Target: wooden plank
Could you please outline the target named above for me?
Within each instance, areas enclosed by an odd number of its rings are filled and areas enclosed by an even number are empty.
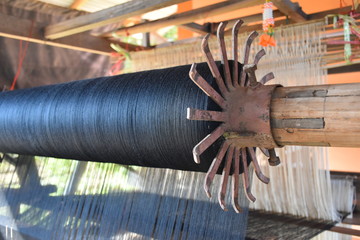
[[[285,87],[281,88],[277,88],[272,97],[273,99],[278,98],[308,98],[312,97],[347,96],[360,96],[360,92],[359,83],[349,83],[345,84],[331,84],[323,85],[303,86]]]
[[[293,21],[298,22],[303,22],[307,20],[308,18],[307,14],[303,12],[301,7],[300,7],[298,3],[294,3],[290,0],[272,0],[273,4],[282,12],[286,15],[288,15]]]
[[[359,64],[354,64],[342,66],[337,67],[329,69],[328,70],[328,74],[335,74],[344,73],[355,72],[359,72],[360,70],[360,64],[358,63]]]
[[[174,25],[179,25],[193,22],[197,20],[202,19],[206,16],[207,17],[211,17],[215,16],[238,9],[243,8],[259,5],[264,1],[260,0],[230,0],[228,1],[222,2],[208,6],[177,14],[164,18],[157,20],[139,24],[130,27],[122,28],[116,31],[117,35],[132,34],[146,32],[151,32],[163,27]],[[111,33],[107,33],[102,35],[107,37],[111,36]]]
[[[328,230],[330,231],[339,233],[344,234],[355,236],[359,236],[360,238],[360,230],[348,228],[335,226]]]
[[[194,23],[183,24],[179,26],[181,27],[201,34],[212,33],[216,33],[218,27],[220,23],[221,22],[217,22],[215,23],[209,23],[202,25],[201,25]],[[261,22],[263,17],[261,13],[258,14],[250,15],[242,17],[240,19],[244,21],[243,27],[244,25],[244,28],[247,24],[257,22]],[[225,31],[230,30],[235,23],[235,22],[239,20],[239,18],[236,18],[227,20],[228,24],[227,26],[228,26]],[[283,17],[284,15],[283,13],[276,9],[273,13],[273,17],[276,18]]]
[[[110,24],[119,22],[131,17],[143,14],[150,11],[176,4],[187,1],[185,0],[154,0],[150,1],[138,0],[134,0],[132,1],[117,5],[113,7],[96,12],[86,15],[77,17],[72,19],[48,26],[45,29],[45,37],[48,39],[56,39],[71,35],[78,33],[83,32],[99,27]]]
[[[360,218],[346,218],[341,222],[345,224],[356,225],[360,225]]]
[[[272,128],[272,132],[275,140],[279,145],[331,146],[336,147],[360,147],[360,104],[360,83],[354,83],[352,84],[339,84],[316,86],[286,87],[276,89],[272,97],[271,106],[271,122],[284,121],[291,121],[294,119],[305,119],[314,118],[323,119],[323,128],[296,127],[280,125]]]
[[[262,24],[256,24],[252,25],[247,25],[243,26],[240,28],[241,32],[249,32],[249,33],[253,31],[262,31]],[[282,20],[277,20],[276,22],[276,26],[278,27],[282,25],[286,25],[294,23],[291,21],[293,20],[284,19]],[[229,30],[226,30],[225,35],[229,35],[232,34],[231,28],[227,29]]]
[[[324,127],[324,119],[322,118],[292,118],[290,119],[272,119],[271,123],[271,127],[274,128],[288,128],[307,129],[323,129]]]
[[[87,34],[78,34],[70,37],[55,41],[49,41],[44,38],[43,32],[43,28],[47,23],[39,23],[37,22],[33,24],[32,21],[24,19],[20,19],[16,17],[4,14],[0,14],[0,36],[14,39],[21,40],[42,44],[87,52],[104,55],[109,55],[113,51],[110,46],[110,41],[103,39],[90,36]],[[29,33],[32,29],[31,37],[29,37]]]
[[[262,22],[263,18],[262,13],[257,14],[251,15],[240,17],[240,19],[244,21],[243,27],[241,29],[250,23],[252,23],[257,22]],[[228,27],[226,30],[226,31],[232,28],[232,27],[239,18],[236,18],[234,19],[227,20],[228,22]],[[283,13],[278,10],[274,10],[273,13],[274,20],[276,18],[283,17],[284,15]],[[214,23],[213,26],[212,30],[216,31],[218,26],[220,23],[220,22],[218,23]],[[276,21],[276,25],[279,26],[278,21]],[[256,26],[260,26],[260,25],[254,25]],[[262,23],[261,23],[261,27],[262,27]]]
[[[209,23],[205,23],[207,24],[202,25],[192,22],[193,23],[188,23],[180,25],[180,27],[203,35],[211,32],[211,24]]]
[[[346,13],[351,11],[352,7],[351,6],[347,6],[347,7],[333,9],[325,11],[315,13],[311,14],[308,15],[308,20],[313,20],[325,18],[327,15],[334,14],[338,14],[346,12]]]

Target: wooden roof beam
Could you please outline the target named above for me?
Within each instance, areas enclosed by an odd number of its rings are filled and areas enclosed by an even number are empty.
[[[333,9],[324,11],[311,14],[308,15],[308,20],[312,20],[324,18],[328,15],[333,14],[341,14],[350,12],[352,10],[352,6],[348,6],[346,7]]]
[[[154,0],[150,1],[138,0],[134,0],[132,1],[117,5],[113,7],[89,14],[81,16],[68,20],[55,24],[45,27],[45,37],[48,39],[56,39],[71,35],[78,33],[84,32],[95,28],[114,23],[127,19],[127,18],[139,15],[161,8],[176,4],[187,1],[188,0]]]
[[[115,32],[119,35],[132,34],[146,32],[151,32],[161,28],[173,25],[180,25],[190,23],[205,17],[210,17],[215,16],[238,9],[243,8],[259,5],[264,2],[261,0],[230,0],[228,1],[222,2],[204,7],[181,13],[172,15],[168,17],[153,21],[146,22],[129,27],[119,29]],[[105,33],[100,36],[110,37],[112,33]]]
[[[193,23],[188,23],[178,26],[183,28],[203,35],[211,32],[211,23],[207,23],[203,24],[203,25],[192,22]]]
[[[27,19],[23,19],[10,15],[0,14],[0,37],[4,37],[36,43],[69,49],[110,56],[110,53],[115,51],[110,48],[111,41],[101,38],[91,36],[86,33],[82,33],[61,39],[52,41],[50,40],[46,40],[43,33],[43,29],[46,23],[33,22]],[[121,46],[125,48],[126,46],[130,51],[132,47],[139,48],[139,46],[131,46],[131,44],[120,43],[115,41],[112,42],[117,43]],[[28,35],[31,30],[31,36]]]
[[[283,13],[288,16],[295,22],[303,22],[307,20],[308,19],[308,15],[302,11],[302,9],[299,5],[298,3],[294,3],[290,0],[272,0],[273,4]]]
[[[227,19],[228,23],[226,31],[232,28],[232,27],[238,19],[240,19],[244,21],[244,23],[242,27],[240,28],[241,30],[250,23],[259,22],[261,22],[263,19],[262,13],[258,13],[260,14],[256,14],[242,17],[228,20]],[[273,15],[274,19],[285,16],[284,15],[284,14],[278,10],[274,10],[276,11],[273,11]],[[213,23],[211,31],[212,33],[216,33],[218,27],[220,23],[221,22],[216,22],[218,23]],[[279,25],[278,21],[279,20],[275,21],[275,25]],[[280,23],[283,24],[283,22]],[[260,25],[255,25],[258,26]],[[262,28],[261,26],[260,29]]]

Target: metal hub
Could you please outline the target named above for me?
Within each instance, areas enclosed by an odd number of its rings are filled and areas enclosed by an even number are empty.
[[[195,162],[200,164],[200,155],[218,139],[224,137],[224,141],[210,167],[206,175],[204,186],[205,191],[210,198],[210,186],[226,155],[218,197],[221,207],[226,211],[225,200],[226,190],[231,168],[233,169],[232,178],[232,205],[236,212],[241,212],[238,199],[240,168],[240,162],[243,170],[242,176],[246,195],[249,200],[256,201],[250,190],[247,155],[253,163],[256,175],[264,183],[269,183],[269,179],[262,173],[255,155],[254,147],[258,147],[269,159],[270,165],[278,165],[280,161],[273,148],[278,146],[272,136],[270,124],[270,106],[271,96],[275,88],[281,85],[263,85],[274,77],[273,73],[266,74],[258,83],[255,74],[258,62],[265,54],[264,49],[258,52],[253,63],[248,63],[251,44],[258,34],[252,31],[246,42],[242,70],[239,75],[238,54],[238,31],[243,22],[239,20],[235,24],[233,28],[232,43],[233,47],[232,52],[234,63],[231,73],[226,51],[224,37],[225,22],[220,24],[217,33],[218,42],[221,52],[223,71],[223,77],[217,67],[208,45],[209,34],[205,36],[202,42],[202,51],[207,60],[208,65],[220,91],[218,92],[197,72],[195,62],[191,67],[189,75],[195,84],[217,104],[222,108],[222,112],[194,109],[188,108],[187,118],[191,120],[211,121],[222,122],[217,128],[194,147],[193,152]]]

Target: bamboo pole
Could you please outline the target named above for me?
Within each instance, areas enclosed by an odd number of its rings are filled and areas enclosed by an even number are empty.
[[[281,87],[276,89],[272,97],[271,106],[271,119],[272,131],[275,141],[280,145],[324,146],[339,147],[360,147],[360,83],[353,83],[349,84],[324,85],[312,86],[290,87]]]

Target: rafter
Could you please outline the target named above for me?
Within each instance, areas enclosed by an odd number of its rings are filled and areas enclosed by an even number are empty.
[[[44,24],[38,23],[32,23],[32,21],[25,19],[21,19],[17,17],[9,15],[0,14],[0,36],[14,39],[27,41],[42,44],[65,48],[69,49],[82,51],[94,53],[104,55],[109,55],[113,51],[110,47],[110,41],[103,39],[90,36],[87,34],[79,34],[66,38],[60,40],[52,41],[48,41],[44,39],[43,30]],[[29,33],[32,28],[31,36],[29,38]]]
[[[302,9],[299,5],[298,3],[294,3],[290,0],[272,0],[273,3],[279,10],[280,11],[286,15],[288,15],[293,21],[298,22],[303,22],[307,20],[308,19],[308,15],[302,11]]]
[[[180,25],[190,23],[203,18],[205,17],[203,16],[210,17],[233,11],[237,9],[249,7],[259,5],[264,1],[260,0],[231,0],[223,2],[200,8],[177,14],[164,18],[157,20],[139,24],[130,27],[122,28],[115,32],[120,35],[127,34],[132,34],[144,32],[151,32],[163,27],[174,25]],[[112,33],[106,33],[101,36],[110,36]]]

